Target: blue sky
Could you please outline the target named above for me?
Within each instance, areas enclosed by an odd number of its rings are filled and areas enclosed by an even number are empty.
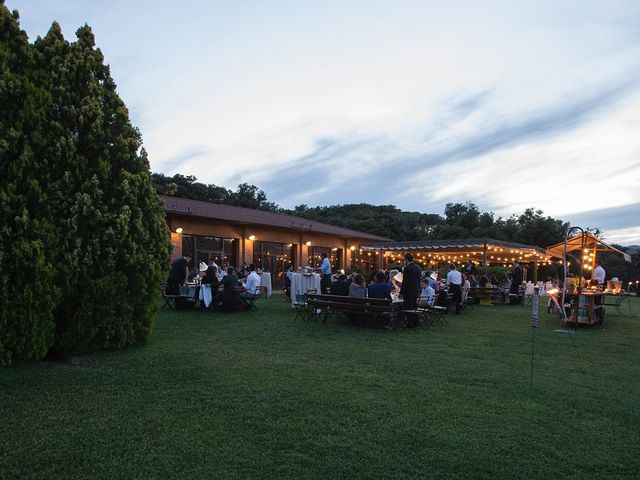
[[[285,207],[363,202],[395,205],[404,209],[441,214],[446,202],[474,201],[480,208],[506,217],[530,206],[583,227],[600,227],[609,241],[625,244],[640,244],[640,33],[640,1],[439,2],[419,1],[284,1],[272,2],[156,1],[6,0],[7,7],[21,11],[21,25],[32,39],[45,34],[53,20],[57,20],[70,41],[79,25],[91,25],[134,124],[140,128],[154,172],[192,174],[202,181],[232,188],[245,181],[263,188],[271,200]]]

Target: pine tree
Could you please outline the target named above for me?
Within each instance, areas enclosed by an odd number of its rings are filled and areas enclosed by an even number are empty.
[[[52,176],[51,186],[57,193],[53,206],[62,255],[56,269],[62,292],[62,299],[56,311],[57,324],[56,349],[63,353],[75,353],[100,348],[121,348],[146,338],[151,327],[158,287],[168,262],[168,235],[161,206],[152,189],[146,155],[142,149],[139,132],[130,124],[126,107],[116,93],[116,87],[99,49],[95,49],[94,37],[89,26],[84,26],[77,31],[77,42],[69,44],[63,38],[58,25],[54,23],[46,38],[34,43],[41,72],[50,72],[47,88],[52,92],[50,109],[52,128],[50,138],[52,166],[57,175]]]
[[[53,281],[54,273],[51,248],[55,243],[55,233],[49,218],[46,177],[47,165],[39,155],[37,144],[40,132],[45,126],[44,106],[48,96],[30,80],[34,66],[33,58],[26,34],[20,31],[17,12],[10,13],[0,1],[0,124],[0,272],[0,364],[8,364],[16,360],[40,358],[46,354],[54,339],[53,309],[58,299],[59,290]]]
[[[58,24],[54,23],[46,36],[29,45],[27,37],[19,28],[17,13],[11,14],[0,0],[0,172],[0,268],[0,363],[7,364],[15,360],[42,358],[51,346],[64,355],[99,349],[121,348],[146,339],[152,327],[159,285],[168,266],[170,248],[163,208],[153,189],[146,153],[142,147],[140,134],[130,123],[126,107],[117,94],[115,84],[88,25],[78,29],[76,42],[70,43],[65,40]]]

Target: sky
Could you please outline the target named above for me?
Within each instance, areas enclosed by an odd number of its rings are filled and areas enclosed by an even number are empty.
[[[233,188],[246,181],[265,191],[269,200],[286,208],[350,203],[393,204],[405,210],[442,214],[446,203],[472,201],[481,209],[506,218],[532,207],[581,227],[601,228],[607,241],[624,245],[640,244],[640,3],[636,1],[408,1],[243,1],[5,0],[8,8],[20,11],[21,25],[32,41],[45,34],[54,20],[59,22],[68,41],[75,39],[75,30],[86,23],[91,26],[134,124],[140,129],[155,173],[194,175],[202,182]]]

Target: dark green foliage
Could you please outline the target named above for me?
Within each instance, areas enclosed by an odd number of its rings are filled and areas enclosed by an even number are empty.
[[[212,184],[205,184],[198,182],[196,177],[177,174],[172,177],[168,177],[160,173],[152,173],[153,184],[158,194],[169,195],[196,200],[206,201],[262,210],[277,211],[279,207],[274,203],[268,202],[265,192],[252,185],[245,183],[240,184],[235,191]]]
[[[47,35],[30,47],[24,37],[29,69],[24,75],[40,94],[35,110],[39,121],[28,132],[24,126],[16,136],[23,145],[21,150],[9,151],[3,164],[17,164],[19,187],[8,185],[2,188],[18,198],[11,189],[30,187],[31,191],[26,194],[30,202],[40,199],[33,209],[23,200],[7,205],[7,215],[29,222],[35,211],[42,219],[39,224],[24,227],[13,235],[13,253],[3,250],[3,262],[13,261],[16,270],[30,273],[20,255],[25,255],[40,282],[46,280],[49,298],[46,308],[36,303],[25,307],[48,315],[49,325],[53,314],[55,318],[55,350],[67,354],[105,348],[122,348],[145,339],[150,330],[154,314],[154,299],[168,263],[169,251],[168,236],[163,210],[152,186],[146,154],[143,150],[139,133],[129,122],[127,109],[117,94],[115,85],[99,49],[95,49],[93,35],[88,25],[78,29],[76,42],[70,43],[63,38],[59,25],[54,23]],[[33,265],[42,255],[24,243],[34,234],[46,235],[47,266]],[[10,115],[19,118],[30,113],[29,104],[15,101]],[[26,278],[16,277],[17,289],[33,288]],[[2,308],[12,309],[19,298],[3,298]],[[45,354],[53,339],[50,331],[47,345],[31,357],[40,357]],[[3,180],[13,179],[16,175],[3,175]],[[28,312],[22,315],[28,318],[36,314]],[[25,339],[30,335],[15,333]]]
[[[606,277],[608,280],[617,276],[619,280],[623,281],[623,288],[626,289],[630,286],[628,282],[632,282],[632,289],[637,291],[635,281],[640,280],[640,252],[631,253],[631,263],[625,261],[620,254],[612,252],[606,252],[598,255],[600,261],[606,272]],[[627,253],[630,250],[626,247],[618,245],[613,246],[623,252]]]
[[[291,214],[334,225],[382,236],[396,240],[415,240],[429,238],[433,231],[443,220],[437,215],[403,211],[392,205],[377,206],[366,204],[348,204],[323,207],[308,207],[304,205],[296,206]]]
[[[53,254],[52,246],[55,242],[55,232],[48,218],[48,187],[45,178],[48,168],[47,162],[39,155],[38,146],[32,143],[46,125],[42,109],[48,95],[31,81],[34,66],[33,57],[26,35],[19,29],[17,13],[12,14],[0,3],[0,206],[0,318],[0,365],[10,363],[15,360],[39,358],[46,354],[54,338],[53,306],[57,302],[59,290],[54,282]]]

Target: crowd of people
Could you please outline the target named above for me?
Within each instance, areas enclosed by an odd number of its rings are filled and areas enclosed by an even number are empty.
[[[167,281],[166,294],[180,296],[175,299],[176,309],[192,308],[199,301],[200,308],[212,310],[221,308],[225,311],[239,311],[246,310],[251,300],[260,293],[261,279],[257,272],[254,264],[246,265],[241,268],[232,267],[227,263],[221,267],[212,261],[208,263],[200,262],[197,269],[191,272],[189,265],[191,258],[188,254],[177,259],[173,262]],[[181,288],[190,284],[195,287],[194,296],[181,295]]]

